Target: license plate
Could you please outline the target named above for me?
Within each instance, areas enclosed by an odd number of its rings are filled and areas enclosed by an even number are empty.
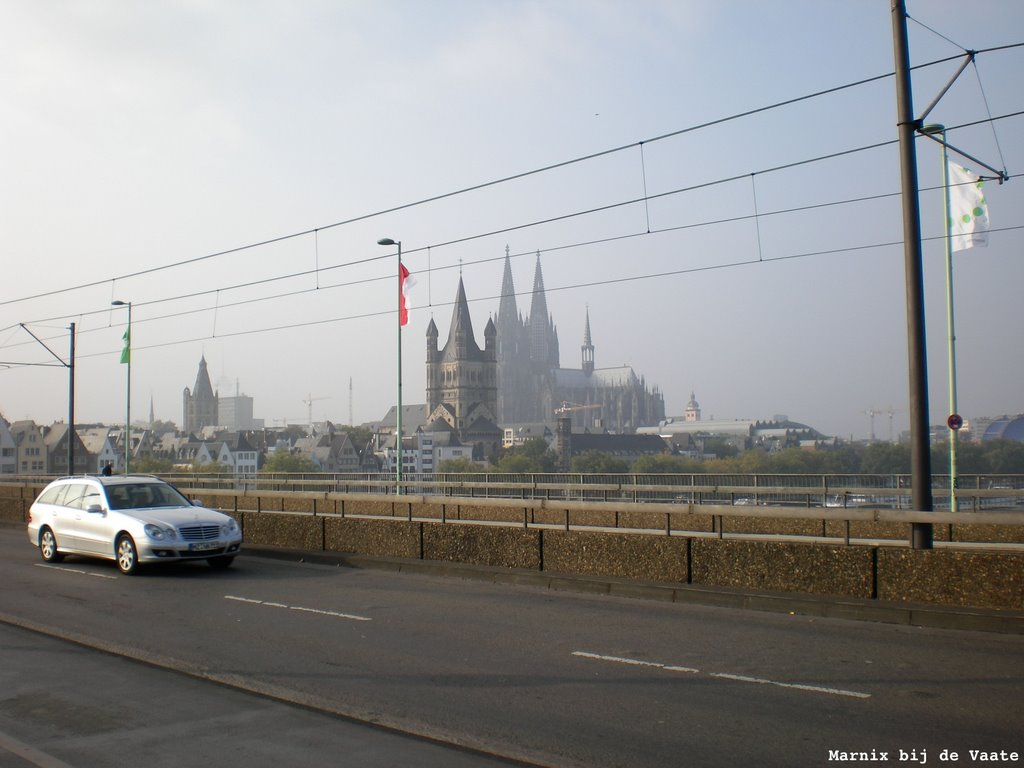
[[[205,551],[217,549],[221,546],[219,542],[203,542],[199,543],[194,543],[190,544],[190,551]]]

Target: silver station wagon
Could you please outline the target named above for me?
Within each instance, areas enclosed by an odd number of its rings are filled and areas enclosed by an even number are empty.
[[[67,555],[82,555],[114,560],[122,574],[135,574],[141,564],[204,559],[214,568],[227,568],[241,549],[242,534],[237,522],[226,514],[194,505],[174,487],[154,476],[90,476],[64,477],[51,482],[31,505],[27,530],[29,541],[38,548],[44,562],[59,562]]]

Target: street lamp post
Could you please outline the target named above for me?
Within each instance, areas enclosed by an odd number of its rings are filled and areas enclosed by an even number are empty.
[[[397,246],[398,308],[397,327],[397,400],[396,423],[396,495],[400,495],[402,491],[403,448],[402,443],[403,434],[402,425],[402,323],[401,318],[402,296],[401,292],[402,283],[401,241],[397,241],[390,238],[382,238],[377,241],[380,246]]]
[[[130,425],[131,376],[131,311],[132,305],[130,301],[114,300],[111,306],[126,306],[128,314],[127,327],[124,337],[125,344],[121,356],[121,362],[127,364],[126,405],[125,438],[125,475],[130,473],[131,434]]]
[[[946,279],[948,359],[948,383],[950,414],[958,414],[956,378],[955,329],[954,318],[952,256],[952,236],[950,224],[950,182],[948,176],[948,156],[945,127],[941,124],[925,125],[922,133],[941,136],[942,152],[941,156],[942,162]],[[959,511],[957,494],[958,484],[958,431],[950,428],[949,455],[950,477],[950,511],[955,512]]]

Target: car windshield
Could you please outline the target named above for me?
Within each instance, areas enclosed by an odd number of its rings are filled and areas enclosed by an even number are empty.
[[[129,483],[107,486],[106,490],[110,509],[121,509],[190,506],[190,502],[174,488],[164,483],[149,483]]]

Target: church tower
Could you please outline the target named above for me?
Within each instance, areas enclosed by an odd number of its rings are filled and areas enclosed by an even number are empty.
[[[691,391],[691,397],[686,407],[684,417],[686,422],[688,423],[701,421],[701,410],[699,404],[695,398],[695,393]]]
[[[463,442],[473,442],[473,436],[483,433],[491,440],[497,432],[496,420],[497,402],[497,341],[498,333],[493,320],[489,318],[485,331],[485,349],[480,349],[475,340],[463,281],[460,276],[448,339],[442,349],[438,350],[438,331],[432,319],[427,330],[427,390],[426,394],[428,418],[433,422],[442,418]]]
[[[506,245],[499,307],[496,320],[497,338],[497,372],[498,382],[497,405],[497,420],[500,425],[523,423],[530,420],[532,415],[527,405],[533,400],[530,396],[529,331],[517,305],[515,288],[511,268],[509,249]]]
[[[207,363],[203,354],[200,362],[194,389],[190,391],[187,386],[183,392],[183,432],[191,434],[198,433],[204,426],[216,426],[218,422],[218,396],[213,390],[207,368]]]

